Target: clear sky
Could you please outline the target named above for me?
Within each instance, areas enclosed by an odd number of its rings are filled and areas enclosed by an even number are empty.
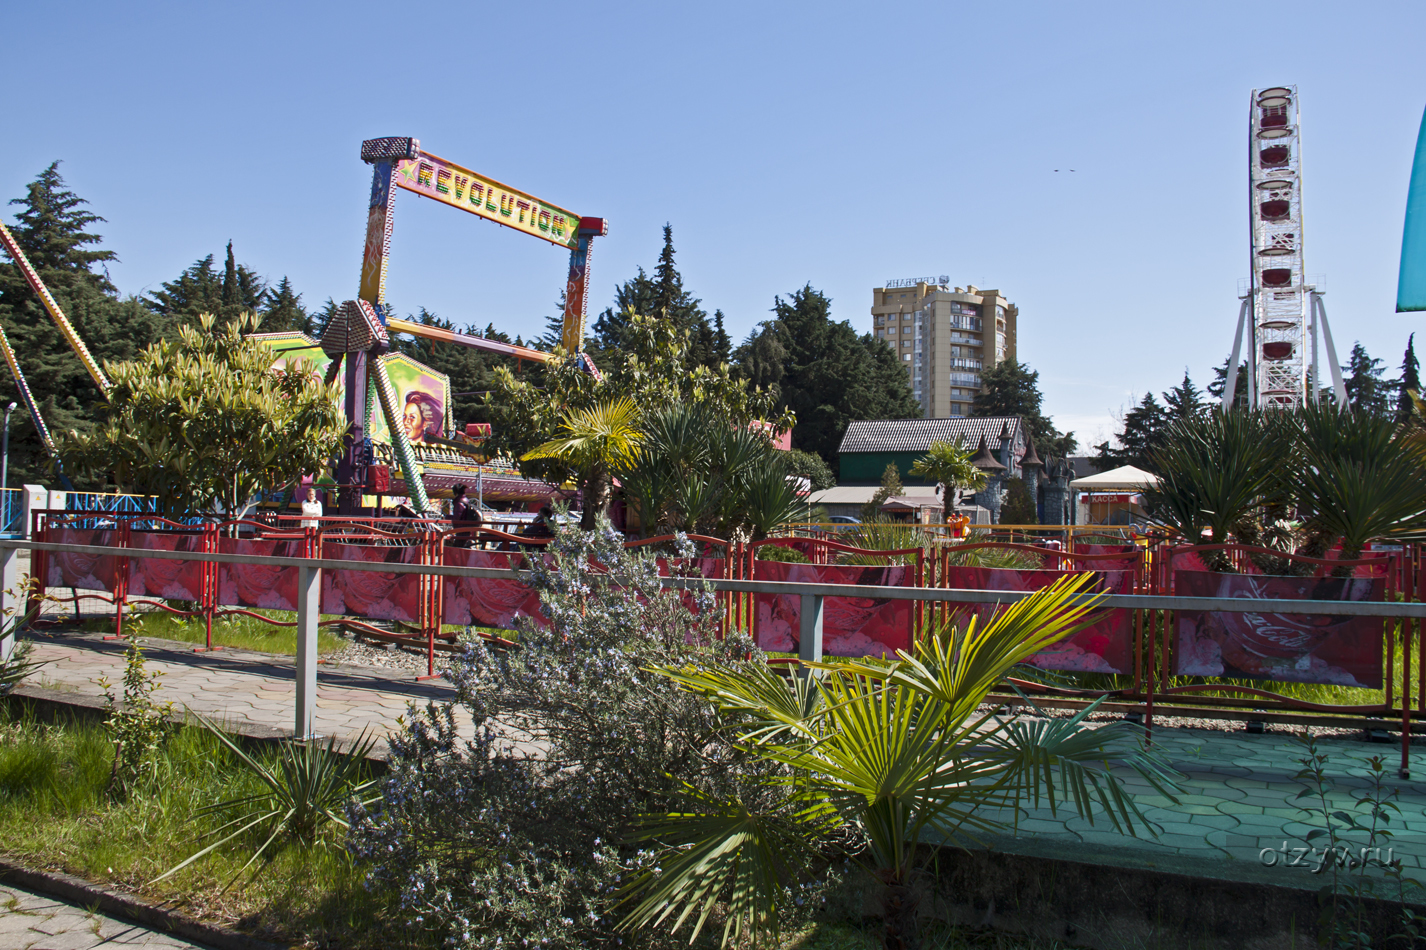
[[[1420,315],[1395,315],[1393,301],[1409,166],[1426,96],[1426,3],[1302,3],[1259,11],[1244,3],[519,3],[23,3],[0,2],[0,43],[9,78],[0,137],[0,197],[13,197],[54,158],[71,186],[108,220],[101,231],[122,260],[110,272],[123,292],[148,291],[232,239],[240,259],[274,281],[288,274],[309,305],[355,297],[370,174],[357,155],[362,138],[413,134],[432,152],[611,225],[594,249],[592,309],[608,306],[616,284],[656,261],[664,222],[672,223],[684,284],[741,339],[782,295],[808,282],[832,296],[835,316],[868,330],[871,288],[890,278],[937,274],[1003,292],[1020,307],[1019,357],[1040,372],[1049,413],[1088,442],[1105,438],[1126,402],[1177,382],[1186,366],[1202,386],[1230,348],[1240,279],[1247,276],[1247,116],[1251,88],[1295,83],[1302,99],[1306,271],[1320,278],[1343,358],[1355,339],[1395,368]],[[389,296],[394,306],[531,336],[562,290],[567,255],[549,245],[404,192],[398,200]]]

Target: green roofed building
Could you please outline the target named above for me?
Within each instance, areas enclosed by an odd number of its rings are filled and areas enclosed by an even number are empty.
[[[1021,478],[1019,461],[1026,451],[1026,428],[1018,416],[853,421],[849,424],[839,448],[839,485],[878,485],[888,464],[895,464],[905,485],[929,485],[924,478],[910,476],[910,466],[925,453],[932,442],[941,441],[961,444],[974,453],[983,438],[991,453],[1006,467],[1006,477]]]

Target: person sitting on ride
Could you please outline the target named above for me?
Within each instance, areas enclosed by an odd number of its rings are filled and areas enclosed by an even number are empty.
[[[534,539],[548,539],[554,537],[554,530],[552,526],[553,510],[549,504],[545,504],[540,509],[535,519],[521,528],[518,534],[522,537]]]
[[[483,526],[483,519],[477,506],[470,505],[466,499],[467,487],[461,483],[452,487],[452,527],[457,531],[465,530],[474,532],[460,535],[452,543],[457,546],[466,547],[475,546],[479,536],[479,531]]]

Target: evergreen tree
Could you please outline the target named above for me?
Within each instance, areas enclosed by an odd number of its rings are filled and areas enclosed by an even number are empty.
[[[740,375],[761,388],[779,387],[779,405],[797,414],[792,438],[796,447],[816,453],[835,469],[841,439],[848,423],[853,420],[914,418],[922,414],[903,369],[885,343],[868,334],[859,336],[847,321],[833,322],[830,315],[830,298],[808,285],[791,293],[787,299],[775,298],[774,319],[760,324],[733,356]]]
[[[222,289],[223,316],[228,316],[238,309],[239,303],[239,289],[236,265],[231,238],[227,245],[225,267]]]
[[[1203,397],[1202,392],[1192,381],[1186,367],[1182,382],[1163,394],[1165,416],[1170,421],[1175,421],[1196,418],[1208,410],[1209,405]]]
[[[1062,433],[1055,429],[1051,419],[1042,414],[1043,397],[1038,386],[1038,373],[1011,357],[982,372],[982,391],[975,396],[970,413],[972,417],[1020,416],[1029,428],[1037,445],[1051,454],[1069,455],[1073,453],[1077,445],[1072,432]]]
[[[132,359],[144,347],[162,337],[165,325],[134,299],[121,299],[101,265],[117,259],[114,252],[97,247],[103,239],[90,228],[104,219],[84,209],[88,203],[67,188],[54,162],[28,186],[26,196],[9,202],[19,206],[12,231],[22,250],[97,361]],[[86,430],[93,424],[95,407],[104,401],[101,393],[14,263],[0,263],[0,317],[45,420],[52,431]],[[12,417],[9,472],[11,486],[29,482],[54,484],[54,471],[27,411],[22,408]],[[0,404],[18,400],[18,392],[8,371],[0,371]]]
[[[1175,417],[1156,400],[1153,393],[1147,393],[1139,403],[1124,416],[1123,428],[1116,437],[1117,446],[1112,448],[1109,441],[1096,446],[1101,469],[1130,465],[1149,471],[1153,471],[1152,453],[1161,445],[1167,428]]]
[[[266,308],[263,312],[262,332],[297,331],[311,334],[314,328],[312,319],[307,313],[301,302],[301,295],[296,293],[292,288],[288,277],[283,276],[276,289],[269,296]]]
[[[1027,486],[1021,478],[1008,478],[1005,482],[1005,492],[1000,511],[1000,525],[1031,525],[1038,524],[1038,515],[1035,500],[1031,498]]]
[[[1344,382],[1349,404],[1359,410],[1375,415],[1386,415],[1394,410],[1391,397],[1398,384],[1396,380],[1386,380],[1382,378],[1385,368],[1383,359],[1371,358],[1360,342],[1356,342],[1351,352],[1348,365],[1341,367],[1347,378]]]
[[[861,508],[860,513],[862,522],[868,522],[884,518],[881,507],[889,498],[901,496],[905,492],[898,467],[893,463],[889,463],[884,470],[878,490],[871,497]]]
[[[333,298],[329,296],[320,310],[313,313],[310,318],[312,326],[310,334],[320,339],[328,323],[337,312],[339,308]]]
[[[195,262],[174,280],[163,283],[161,289],[150,293],[146,303],[152,311],[178,322],[190,323],[201,313],[211,313],[229,320],[246,311],[262,311],[268,295],[265,283],[255,272],[234,260],[230,241],[223,275],[219,275],[214,265],[214,258],[211,254]]]
[[[1414,353],[1414,332],[1409,337],[1401,369],[1402,373],[1396,406],[1396,420],[1401,425],[1411,419],[1414,411],[1414,406],[1411,394],[1421,395],[1420,364]]]
[[[731,339],[724,326],[724,314],[720,309],[715,311],[714,318],[713,341],[713,356],[715,361],[714,365],[730,362],[732,349],[731,344]]]
[[[700,304],[683,286],[681,275],[676,267],[671,225],[665,224],[663,232],[664,242],[652,278],[640,267],[636,276],[617,287],[614,305],[602,312],[595,322],[591,348],[600,366],[607,360],[614,364],[621,360],[621,352],[629,349],[628,322],[630,313],[669,319],[678,330],[689,332],[690,339],[685,361],[690,369],[697,366],[715,367],[724,360],[718,358],[720,337]]]
[[[1248,371],[1245,363],[1240,363],[1236,373],[1234,408],[1246,408],[1248,404]],[[1207,385],[1207,394],[1220,403],[1225,393],[1228,360],[1226,356],[1223,363],[1214,368],[1215,379]]]

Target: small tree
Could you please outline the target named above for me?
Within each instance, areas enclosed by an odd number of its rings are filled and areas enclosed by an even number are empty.
[[[904,493],[904,489],[897,466],[893,463],[889,463],[886,467],[881,478],[881,486],[861,510],[862,521],[872,521],[881,517],[881,507],[889,498],[899,496]]]
[[[114,385],[102,421],[91,434],[68,433],[61,448],[67,464],[101,477],[107,472],[124,491],[157,496],[164,514],[215,513],[239,514],[260,488],[285,484],[324,466],[337,452],[346,429],[335,384],[325,385],[304,362],[289,363],[286,372],[273,371],[271,350],[244,336],[260,327],[260,317],[250,313],[216,330],[213,316],[203,314],[198,327],[180,326],[177,340],[152,345],[136,360],[105,365]]]

